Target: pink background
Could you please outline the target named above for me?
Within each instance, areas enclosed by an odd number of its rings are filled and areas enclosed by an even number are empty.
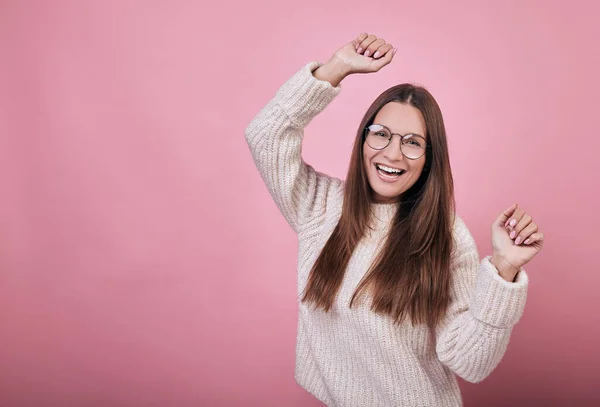
[[[598,231],[600,227],[598,97],[600,91],[599,8],[594,1],[410,2],[305,1],[299,2],[231,1],[1,1],[0,7],[0,406],[319,406],[319,402],[295,384],[293,376],[297,309],[295,293],[296,240],[263,186],[244,139],[244,128],[287,78],[310,60],[326,61],[335,50],[362,31],[373,32],[400,48],[394,62],[377,74],[348,77],[338,98],[307,127],[304,155],[317,169],[344,178],[355,131],[369,103],[385,88],[406,80],[426,85],[441,104],[448,130],[458,209],[476,238],[482,257],[490,252],[489,226],[499,211],[516,201],[532,214],[548,238],[542,254],[527,266],[531,282],[525,315],[515,329],[505,358],[488,379],[477,385],[461,382],[466,405],[591,405],[599,403],[600,351]]]

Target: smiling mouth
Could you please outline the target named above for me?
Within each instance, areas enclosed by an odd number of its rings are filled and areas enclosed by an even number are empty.
[[[407,171],[403,169],[395,169],[391,167],[385,166],[383,166],[379,164],[375,164],[378,173],[383,176],[390,179],[394,179],[399,177]]]

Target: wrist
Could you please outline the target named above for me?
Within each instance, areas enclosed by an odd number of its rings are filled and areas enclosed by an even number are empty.
[[[330,82],[333,87],[337,87],[344,78],[349,75],[349,72],[347,66],[336,58],[332,57],[329,61],[322,65],[313,72],[313,75],[318,79]]]
[[[513,265],[503,256],[499,254],[495,253],[490,257],[490,263],[497,269],[500,276],[504,279],[509,282],[514,282],[518,273],[520,268]]]

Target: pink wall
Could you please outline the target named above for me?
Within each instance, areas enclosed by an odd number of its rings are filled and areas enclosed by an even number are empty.
[[[277,211],[255,169],[242,133],[250,120],[289,76],[311,59],[325,61],[338,47],[362,31],[377,33],[399,48],[395,62],[376,75],[351,77],[344,82],[342,95],[306,129],[305,158],[320,170],[344,177],[355,130],[368,104],[384,89],[403,80],[425,84],[438,99],[446,118],[459,211],[476,238],[482,256],[490,253],[489,225],[500,210],[516,201],[533,214],[548,238],[543,253],[528,266],[531,280],[529,301],[502,364],[480,385],[462,384],[466,405],[591,405],[600,402],[599,306],[598,207],[600,72],[598,6],[592,1],[433,2],[382,2],[314,1],[292,2],[97,1],[4,1],[0,6],[0,406],[316,406],[321,405],[296,385],[293,378],[296,319],[295,278],[295,237]]]

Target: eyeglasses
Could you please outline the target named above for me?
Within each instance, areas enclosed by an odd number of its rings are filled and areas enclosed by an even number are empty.
[[[401,151],[406,158],[414,160],[422,157],[425,153],[428,145],[424,137],[416,134],[411,134],[401,135],[396,133],[392,133],[387,127],[379,124],[373,124],[365,128],[365,138],[368,145],[372,148],[377,150],[381,150],[387,147],[391,141],[393,135],[396,134],[401,137]]]

